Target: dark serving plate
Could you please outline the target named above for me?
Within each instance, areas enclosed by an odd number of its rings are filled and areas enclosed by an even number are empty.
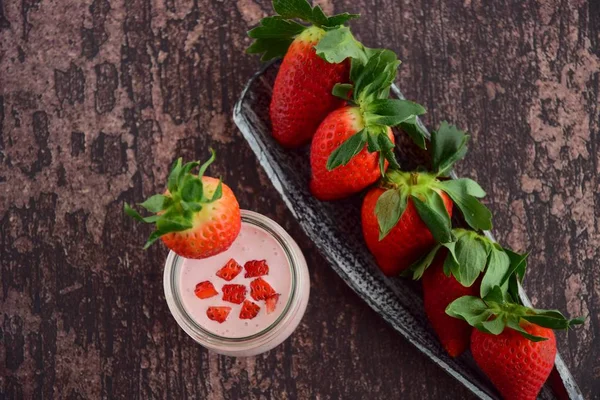
[[[347,200],[327,203],[318,201],[309,193],[308,184],[310,169],[308,158],[308,148],[290,151],[279,146],[271,136],[268,109],[273,83],[279,66],[279,62],[271,62],[263,67],[248,83],[234,109],[234,120],[289,209],[332,267],[348,285],[395,329],[427,356],[481,399],[496,399],[501,398],[489,381],[476,366],[469,353],[453,360],[446,354],[429,325],[423,310],[420,287],[409,279],[389,278],[382,275],[364,244],[360,228],[360,196]],[[539,395],[539,399],[583,399],[581,393],[559,354],[549,381]],[[403,168],[411,168],[427,162],[426,154],[410,142],[406,135],[396,132],[397,154]],[[393,97],[404,98],[398,88],[392,86]],[[525,304],[530,303],[522,289],[521,296]]]

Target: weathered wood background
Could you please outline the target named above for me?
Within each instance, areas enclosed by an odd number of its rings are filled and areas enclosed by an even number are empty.
[[[321,398],[423,399],[470,398],[469,393],[390,329],[328,267],[290,215],[233,124],[230,112],[245,82],[259,66],[257,58],[244,54],[246,30],[271,11],[267,0],[0,0],[0,399],[38,399]],[[460,167],[460,174],[478,179],[489,192],[488,205],[496,212],[495,231],[501,242],[531,254],[529,278],[525,285],[535,304],[590,316],[581,330],[558,334],[560,350],[587,398],[600,398],[600,272],[597,261],[600,244],[599,138],[600,2],[593,0],[402,0],[319,1],[327,11],[349,11],[363,14],[353,28],[367,45],[391,47],[404,61],[398,82],[407,96],[428,106],[427,123],[431,126],[445,118],[469,130],[473,137],[470,156]],[[175,157],[204,158],[212,145],[220,157],[210,172],[223,176],[238,196],[242,206],[274,217],[298,240],[310,264],[313,295],[301,327],[285,344],[262,356],[240,360],[208,354],[181,331],[169,313],[163,295],[161,274],[166,251],[159,245],[146,252],[139,249],[150,228],[136,226],[122,215],[122,201],[134,202],[163,188],[168,166]]]

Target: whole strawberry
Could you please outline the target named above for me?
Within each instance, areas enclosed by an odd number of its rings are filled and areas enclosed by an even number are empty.
[[[468,136],[446,123],[442,123],[440,129],[432,134],[431,153],[434,173],[419,172],[404,172],[394,169],[390,169],[377,187],[372,188],[365,196],[361,211],[362,230],[365,241],[383,273],[389,276],[395,275],[406,269],[422,257],[437,243],[447,243],[456,241],[451,229],[451,219],[453,202],[459,207],[466,221],[473,229],[491,229],[491,212],[477,200],[486,194],[477,183],[469,179],[444,180],[440,179],[447,175],[453,164],[465,155]]]
[[[193,162],[182,165],[182,160],[178,159],[170,173],[168,180],[168,190],[163,194],[154,195],[139,205],[155,215],[143,217],[126,203],[125,212],[130,216],[142,222],[156,224],[156,229],[150,236],[145,245],[145,249],[160,238],[167,247],[182,257],[198,259],[209,257],[227,250],[239,234],[241,227],[241,216],[238,202],[230,188],[217,179],[202,175],[215,158],[215,154],[211,149],[211,158],[200,166],[199,162]],[[200,167],[197,175],[190,172],[196,167]]]
[[[328,113],[343,104],[343,100],[332,95],[332,90],[335,84],[348,82],[350,67],[348,57],[364,57],[362,47],[352,36],[349,30],[343,26],[349,19],[359,17],[346,13],[327,17],[319,6],[311,7],[307,0],[273,0],[273,8],[279,15],[263,18],[260,26],[247,33],[256,41],[248,48],[247,53],[264,53],[263,60],[284,56],[274,85],[270,108],[273,136],[284,147],[296,147],[309,142],[319,124]],[[312,24],[308,27],[295,21],[296,20]],[[344,42],[345,47],[338,46]]]
[[[456,228],[452,231],[457,242],[437,245],[424,257],[412,266],[414,280],[422,277],[422,282],[425,312],[433,328],[445,349],[452,357],[456,357],[465,351],[468,347],[472,329],[467,322],[449,316],[446,312],[448,305],[458,298],[465,296],[486,296],[494,285],[499,285],[505,274],[509,271],[510,261],[509,257],[505,250],[489,239],[472,231]]]
[[[321,200],[333,200],[343,198],[360,191],[377,181],[382,176],[390,163],[395,168],[400,168],[393,154],[395,142],[390,127],[402,124],[425,112],[423,107],[415,103],[405,100],[388,99],[390,87],[394,80],[399,62],[395,54],[388,50],[379,50],[365,49],[369,57],[365,66],[358,58],[352,61],[352,80],[355,85],[336,85],[333,92],[349,101],[351,105],[332,111],[319,126],[312,141],[310,157],[311,165],[311,177],[310,188],[313,195]],[[348,97],[351,92],[353,97]]]
[[[331,170],[327,170],[327,162],[333,151],[338,148],[347,140],[365,128],[363,118],[358,107],[347,106],[333,111],[323,120],[312,141],[310,157],[312,175],[310,183],[310,189],[313,195],[321,200],[333,200],[345,197],[362,190],[377,181],[381,176],[379,164],[379,157],[376,152],[370,153],[364,145],[362,150],[355,155],[347,164]],[[393,145],[395,141],[391,129],[387,128],[387,136]],[[388,163],[386,159],[384,169],[387,169]]]
[[[374,256],[381,271],[388,276],[394,276],[408,268],[436,244],[436,240],[427,225],[421,218],[414,204],[414,199],[407,199],[403,211],[394,225],[383,238],[380,232],[380,219],[377,212],[379,202],[386,202],[386,197],[390,197],[386,189],[376,187],[368,191],[363,201],[361,212],[361,217],[363,236],[370,251]],[[440,191],[436,193],[441,200],[447,216],[448,222],[452,215],[452,202],[446,194]],[[391,181],[396,173],[392,172],[385,178]],[[440,239],[443,241],[452,241],[451,236]]]
[[[455,300],[447,307],[446,312],[449,316],[462,319],[475,328],[472,332],[470,346],[472,354],[477,364],[490,379],[506,400],[534,400],[551,372],[556,354],[556,340],[552,329],[566,329],[584,322],[583,318],[568,320],[558,310],[549,310],[535,309],[523,306],[519,300],[519,282],[522,281],[526,266],[524,257],[506,250],[510,260],[510,268],[504,276],[498,276],[498,284],[493,286],[485,296],[464,296]]]
[[[423,275],[422,280],[424,307],[425,311],[430,323],[437,335],[444,348],[450,356],[456,357],[463,353],[468,347],[472,328],[464,321],[448,316],[445,311],[448,305],[455,300],[463,296],[469,295],[476,296],[479,292],[479,285],[474,284],[469,287],[465,287],[460,283],[451,275],[447,276],[444,272],[444,262],[446,258],[446,252],[440,252],[432,263]]]
[[[521,328],[531,335],[547,339],[543,341],[534,342],[526,338],[513,329],[505,329],[500,335],[493,335],[473,329],[471,340],[471,352],[477,364],[488,377],[505,399],[516,400],[535,400],[538,394],[553,368],[557,350],[555,336],[553,331],[525,321],[520,323]]]

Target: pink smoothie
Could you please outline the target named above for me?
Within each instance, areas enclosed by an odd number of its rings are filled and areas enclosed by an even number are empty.
[[[197,324],[213,334],[229,338],[241,338],[256,334],[268,327],[277,320],[285,308],[290,296],[292,282],[291,277],[290,264],[284,249],[275,238],[262,229],[252,224],[243,221],[240,234],[228,250],[215,256],[200,260],[185,259],[182,264],[179,279],[179,295],[186,311]],[[269,267],[269,274],[261,277],[270,284],[276,292],[280,294],[275,311],[267,315],[265,301],[255,301],[250,295],[250,282],[257,278],[244,278],[245,268],[232,281],[227,281],[214,274],[232,258],[243,267],[246,262],[252,260],[266,260]],[[222,300],[222,287],[226,284],[244,284],[248,289],[246,299],[261,306],[257,316],[250,320],[239,319],[239,314],[243,304],[235,304]],[[222,323],[210,320],[205,313],[209,306],[227,306],[232,308],[226,321]],[[196,284],[207,280],[212,282],[219,295],[206,299],[199,299],[194,292]]]

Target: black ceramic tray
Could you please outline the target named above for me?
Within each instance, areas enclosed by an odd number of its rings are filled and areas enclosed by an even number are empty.
[[[283,149],[271,137],[268,110],[274,79],[280,63],[272,62],[263,67],[248,83],[234,109],[234,120],[289,209],[332,267],[350,287],[395,329],[427,356],[481,399],[498,399],[499,395],[487,378],[478,369],[469,353],[455,359],[450,358],[441,347],[424,314],[419,286],[409,279],[387,278],[380,272],[364,244],[360,228],[360,196],[347,200],[328,203],[316,200],[307,189],[310,172],[307,148],[292,151]],[[558,398],[583,399],[581,393],[561,358],[557,354],[556,367],[551,377],[552,387],[547,383],[540,394],[539,399],[553,399]],[[405,134],[396,133],[397,152],[401,165],[405,168],[412,168],[427,161],[426,154],[411,143]],[[395,85],[392,91],[395,97],[404,98]],[[530,303],[525,294],[521,291],[523,302]]]

